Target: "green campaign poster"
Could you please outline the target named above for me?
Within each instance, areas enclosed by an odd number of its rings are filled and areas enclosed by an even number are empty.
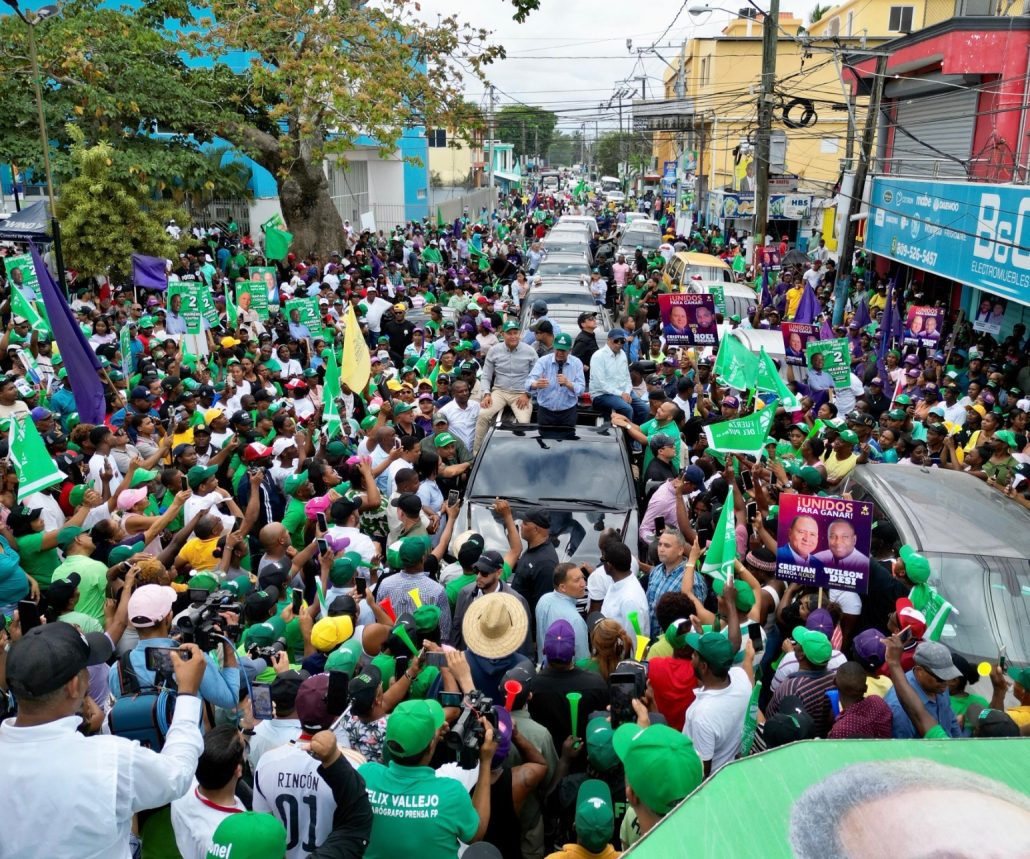
[[[313,337],[318,335],[321,325],[318,301],[317,297],[288,299],[285,304],[286,316],[289,322],[293,322],[291,312],[295,309],[299,311],[299,322],[307,326]]]
[[[249,277],[251,281],[264,280],[267,290],[267,294],[270,298],[270,303],[275,304],[279,304],[279,300],[277,273],[276,267],[263,266],[248,266]]]
[[[703,783],[623,855],[629,859],[689,857],[761,856],[765,859],[828,859],[832,857],[936,856],[1024,856],[1030,854],[1030,774],[1021,738],[934,740],[805,740],[728,763]]]
[[[822,354],[824,363],[823,370],[831,376],[835,386],[846,386],[850,378],[850,353],[848,341],[845,337],[836,339],[819,341],[813,340],[806,345],[806,350],[808,369],[812,369],[812,359],[814,354]]]
[[[210,288],[201,281],[174,281],[169,283],[168,290],[169,301],[176,294],[181,295],[180,313],[184,317],[188,334],[200,334],[202,329],[201,321],[204,315],[204,295],[206,294],[210,303]]]
[[[262,320],[267,320],[270,316],[266,280],[241,281],[237,283],[236,290],[237,306],[243,310],[254,310]]]
[[[13,272],[17,269],[21,269],[23,280],[23,289],[28,295],[30,291],[34,299],[41,299],[38,280],[30,254],[19,255],[6,257],[4,263],[9,281],[13,278]]]
[[[713,296],[715,309],[719,313],[724,315],[726,311],[725,304],[725,294],[724,287],[720,285],[710,285],[708,288],[708,292]]]

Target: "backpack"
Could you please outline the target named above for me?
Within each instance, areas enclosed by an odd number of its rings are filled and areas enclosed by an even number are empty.
[[[112,734],[137,741],[143,746],[157,752],[161,750],[171,724],[177,692],[173,689],[156,687],[152,685],[142,686],[130,660],[131,652],[122,655],[117,662],[120,695],[115,701],[108,715],[108,724]]]

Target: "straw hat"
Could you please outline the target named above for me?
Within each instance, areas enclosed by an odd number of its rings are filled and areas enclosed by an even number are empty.
[[[462,626],[462,633],[469,650],[484,658],[502,658],[515,652],[525,640],[528,627],[528,616],[521,602],[511,593],[497,592],[483,596],[472,603],[465,614]]]

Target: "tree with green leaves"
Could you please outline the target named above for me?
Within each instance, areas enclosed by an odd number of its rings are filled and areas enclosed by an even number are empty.
[[[114,148],[106,142],[88,146],[77,127],[66,130],[72,142],[68,153],[76,174],[63,183],[57,205],[57,213],[62,225],[63,251],[72,268],[83,274],[108,276],[117,281],[126,280],[131,272],[131,253],[173,258],[177,250],[175,242],[163,227],[172,217],[186,229],[189,225],[187,213],[171,202],[154,198],[146,177],[126,181],[115,167]]]
[[[810,12],[809,18],[809,22],[813,24],[821,20],[832,7],[831,5],[821,5],[817,3]]]
[[[505,105],[496,113],[495,124],[497,139],[514,145],[515,158],[547,153],[550,147],[557,120],[556,114],[538,107],[519,105]]]
[[[618,166],[622,161],[630,164],[639,163],[641,156],[650,157],[651,149],[651,143],[648,135],[638,133],[613,131],[603,134],[598,140],[595,147],[595,159],[598,164],[600,172],[605,175],[618,176]]]

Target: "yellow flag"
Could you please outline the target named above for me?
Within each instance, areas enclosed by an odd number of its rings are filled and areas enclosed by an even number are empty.
[[[345,321],[346,327],[344,338],[340,371],[340,381],[348,386],[352,392],[360,394],[364,390],[368,383],[371,371],[370,353],[367,345],[362,336],[353,305],[349,305]]]

